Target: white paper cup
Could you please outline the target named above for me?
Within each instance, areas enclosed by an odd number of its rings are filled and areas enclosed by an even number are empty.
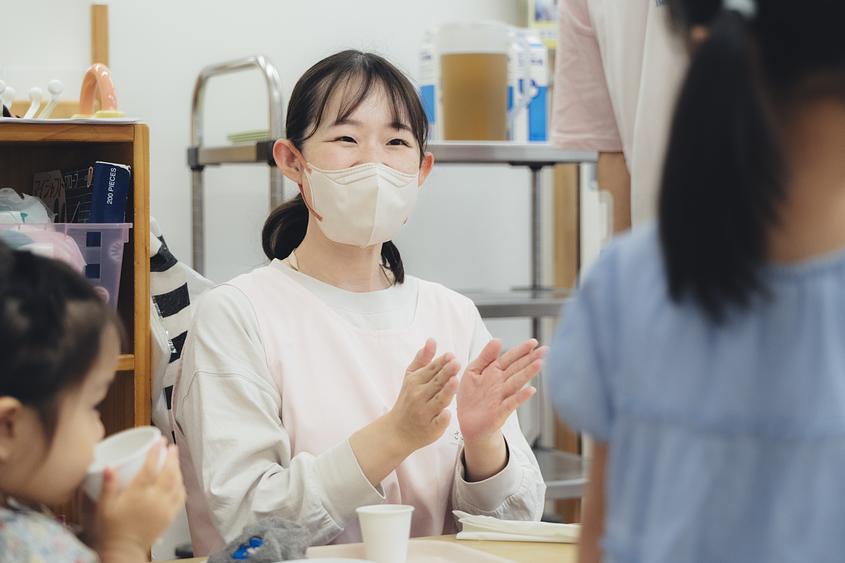
[[[385,504],[366,506],[357,509],[367,559],[377,563],[403,563],[407,562],[407,556],[413,506]]]
[[[109,467],[116,472],[119,488],[124,488],[128,486],[143,466],[150,449],[161,441],[161,432],[157,428],[150,426],[144,426],[122,431],[107,438],[96,446],[95,453],[95,460],[89,468],[83,486],[85,492],[94,501],[98,500],[101,492],[104,470]],[[166,448],[162,447],[158,465],[160,470],[166,456]]]

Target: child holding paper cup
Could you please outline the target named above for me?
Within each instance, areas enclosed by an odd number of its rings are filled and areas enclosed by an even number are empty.
[[[127,486],[121,487],[114,467],[102,471],[102,487],[93,512],[91,529],[85,531],[92,546],[86,546],[41,507],[69,501],[80,487],[93,460],[95,447],[105,434],[97,406],[104,398],[114,377],[119,350],[119,322],[90,285],[66,264],[21,251],[12,251],[0,243],[0,553],[4,562],[58,561],[135,563],[146,560],[151,543],[166,530],[185,498],[175,447],[168,448],[160,471],[159,458],[165,445],[161,441],[151,448],[141,469]]]

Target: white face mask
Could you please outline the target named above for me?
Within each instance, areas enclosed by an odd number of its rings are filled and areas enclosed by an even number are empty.
[[[328,239],[339,243],[366,247],[392,240],[410,216],[415,206],[419,192],[418,173],[406,174],[382,164],[369,163],[338,170],[323,170],[311,165],[311,171],[306,173],[311,192],[313,210],[319,217],[318,224]]]

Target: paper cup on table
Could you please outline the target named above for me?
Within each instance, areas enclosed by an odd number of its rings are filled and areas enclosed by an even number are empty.
[[[129,485],[143,466],[150,450],[157,444],[161,443],[161,433],[157,428],[150,426],[145,426],[122,431],[107,438],[96,446],[94,463],[89,467],[83,488],[87,495],[94,501],[98,500],[102,487],[103,475],[106,468],[111,468],[116,474],[119,488],[124,488]],[[162,447],[158,464],[159,470],[163,464],[166,454],[166,448]]]
[[[357,509],[365,550],[366,558],[376,563],[406,563],[407,556],[413,506],[384,504],[380,505],[365,506]]]

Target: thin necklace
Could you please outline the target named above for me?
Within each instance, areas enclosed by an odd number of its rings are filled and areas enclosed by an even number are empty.
[[[301,271],[298,264],[298,259],[295,253],[295,249],[291,251],[291,254],[288,261],[289,266],[295,271],[303,274],[304,275],[309,275]],[[380,263],[379,267],[382,274],[389,286],[394,285],[390,275],[384,265]]]

